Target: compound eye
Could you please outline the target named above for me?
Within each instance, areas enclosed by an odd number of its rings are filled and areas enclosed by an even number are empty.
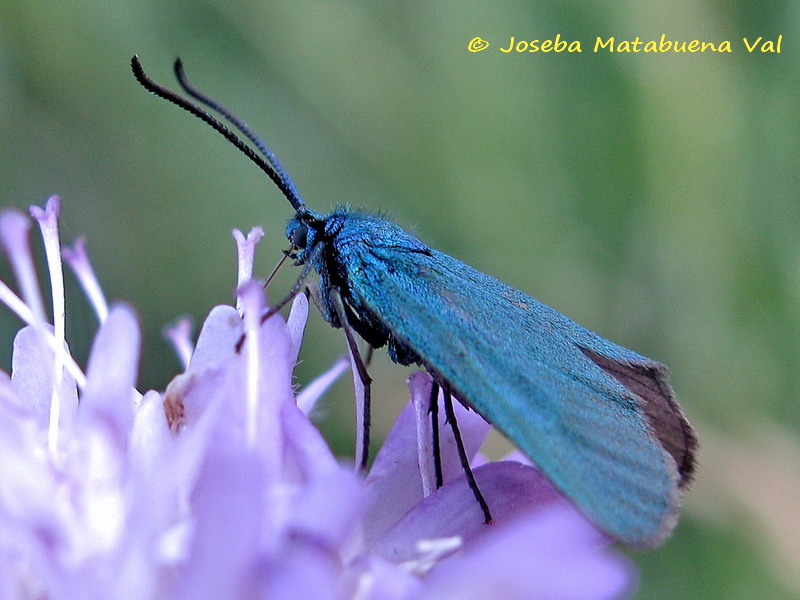
[[[291,241],[294,246],[300,249],[304,249],[307,243],[307,239],[308,227],[304,224],[300,224],[295,228],[293,232]]]

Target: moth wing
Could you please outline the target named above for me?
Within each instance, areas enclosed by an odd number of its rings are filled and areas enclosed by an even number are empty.
[[[477,411],[524,451],[569,498],[594,522],[613,537],[633,546],[653,547],[663,540],[676,524],[681,482],[690,478],[695,441],[693,432],[677,406],[661,365],[614,344],[589,331],[544,304],[444,254],[432,250],[423,252],[387,247],[359,245],[346,250],[352,267],[347,273],[352,296],[390,330],[396,341],[413,351],[432,374],[448,384],[457,398]],[[667,412],[666,425],[653,421],[647,410]],[[670,449],[661,438],[675,438]],[[663,425],[671,434],[657,433]]]

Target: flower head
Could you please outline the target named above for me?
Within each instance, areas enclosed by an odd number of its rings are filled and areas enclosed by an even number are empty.
[[[64,337],[63,287],[57,223],[58,199],[50,199],[45,209],[32,209],[44,235],[56,323],[47,323],[28,242],[29,220],[15,210],[0,214],[0,234],[21,290],[21,297],[0,281],[0,300],[26,324],[15,336],[11,377],[0,372],[0,589],[9,598],[227,598],[404,599],[427,598],[619,598],[631,590],[632,574],[629,564],[606,546],[602,535],[569,506],[537,470],[523,459],[491,462],[477,453],[489,427],[480,417],[458,406],[458,419],[478,484],[493,510],[494,524],[486,526],[463,476],[449,428],[441,424],[443,487],[435,491],[430,460],[430,376],[417,372],[408,379],[412,402],[403,410],[364,480],[334,455],[308,416],[324,391],[348,365],[344,358],[296,395],[291,382],[309,307],[304,295],[296,298],[287,322],[277,315],[260,323],[266,305],[262,286],[251,280],[253,250],[261,230],[246,237],[237,232],[240,283],[236,306],[217,306],[205,317],[195,346],[186,320],[166,332],[186,367],[163,392],[136,390],[141,336],[134,310],[123,303],[107,305],[81,241],[63,253],[96,310],[99,323],[85,371],[73,360]]]

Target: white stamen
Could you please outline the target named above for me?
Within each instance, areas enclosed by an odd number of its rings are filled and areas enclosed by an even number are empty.
[[[237,278],[237,288],[241,288],[241,286],[252,278],[255,247],[264,234],[260,227],[255,227],[250,230],[246,238],[239,229],[234,229],[232,233],[237,245],[237,261],[238,265]],[[242,314],[241,303],[241,298],[237,296],[237,310]]]
[[[436,490],[436,480],[435,469],[433,461],[432,432],[430,395],[432,382],[427,374],[419,371],[412,374],[409,378],[410,384],[412,379],[423,378],[425,384],[420,386],[410,386],[412,393],[412,398],[415,414],[417,440],[418,464],[424,497],[428,496]]]
[[[63,346],[65,342],[65,305],[64,282],[57,222],[60,206],[60,202],[58,196],[50,196],[43,211],[39,206],[30,206],[31,215],[38,221],[43,238],[51,285],[53,306],[53,314],[54,336],[57,344]],[[63,377],[64,362],[62,353],[56,351],[54,359],[54,368],[53,387],[51,399],[50,420],[48,435],[48,446],[51,452],[55,454],[58,444],[58,428],[61,408],[59,391]]]
[[[194,345],[191,339],[193,324],[191,319],[187,317],[181,317],[174,325],[164,328],[163,334],[172,345],[179,360],[180,360],[184,370],[187,369],[194,351]]]
[[[458,550],[463,546],[463,540],[461,536],[452,536],[443,538],[429,539],[422,539],[417,541],[416,548],[421,555],[419,558],[401,563],[400,566],[412,573],[418,576],[424,576],[443,559],[449,556]]]
[[[239,289],[237,304],[241,303],[241,307],[243,311],[245,338],[245,345],[244,352],[247,364],[247,380],[246,384],[247,406],[246,439],[249,445],[255,446],[257,440],[258,426],[258,406],[260,339],[259,333],[261,306],[258,297],[261,292],[257,285],[250,283]]]
[[[0,301],[4,304],[26,324],[36,329],[56,355],[60,355],[67,370],[75,381],[79,389],[83,390],[86,385],[86,376],[68,352],[63,344],[59,346],[53,333],[46,328],[43,323],[36,320],[31,309],[0,279]]]
[[[36,321],[43,323],[47,321],[30,246],[30,220],[18,210],[5,210],[0,217],[0,236],[4,248],[8,257],[25,303],[30,309]]]
[[[22,320],[29,325],[36,327],[37,320],[31,308],[21,299],[0,279],[0,300],[13,312]]]
[[[66,247],[62,248],[62,256],[76,276],[92,306],[101,325],[106,320],[108,313],[108,304],[87,255],[85,248],[85,241],[84,237],[79,237],[74,243],[72,248]]]
[[[348,352],[353,380],[356,405],[356,435],[355,458],[355,468],[358,471],[363,463],[365,450],[364,448],[365,432],[365,428],[367,416],[364,410],[366,395],[366,391],[364,383],[359,375],[357,360],[348,343]],[[351,329],[348,324],[344,322],[341,327]]]

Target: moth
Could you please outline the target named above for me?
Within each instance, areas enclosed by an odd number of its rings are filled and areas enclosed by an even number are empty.
[[[445,408],[451,396],[475,410],[519,447],[588,518],[612,537],[630,546],[653,547],[665,540],[676,524],[682,492],[693,478],[698,440],[667,381],[668,370],[661,364],[607,340],[533,298],[429,246],[384,217],[344,207],[323,214],[308,208],[275,155],[239,118],[187,82],[180,60],[175,63],[176,78],[186,93],[226,119],[255,146],[255,150],[204,109],[148,78],[135,55],[131,63],[136,78],[147,90],[183,108],[213,127],[263,170],[287,198],[294,211],[285,232],[292,246],[287,253],[303,271],[286,301],[301,290],[302,282],[313,270],[319,276],[319,304],[323,318],[334,327],[344,327],[352,350],[358,353],[352,330],[375,349],[387,345],[390,358],[401,365],[417,364],[426,369],[445,393]],[[489,510],[472,480],[473,489],[489,521]],[[367,387],[369,378],[362,362],[358,370]]]

